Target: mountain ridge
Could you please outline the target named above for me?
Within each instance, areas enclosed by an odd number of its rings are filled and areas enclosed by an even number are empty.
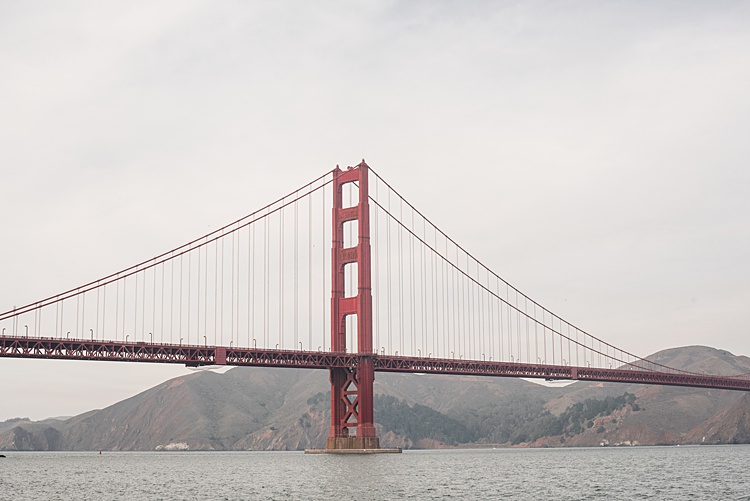
[[[735,391],[609,383],[577,382],[562,388],[551,388],[514,378],[378,373],[375,385],[376,428],[384,447],[423,448],[470,446],[526,446],[531,447],[750,442],[750,395]],[[206,370],[174,378],[113,405],[66,419],[34,422],[23,419],[0,422],[0,450],[293,450],[322,447],[328,434],[330,397],[327,371],[316,370],[237,367],[221,374]],[[750,373],[750,358],[707,347],[689,346],[658,352],[647,358],[679,369],[724,374]]]

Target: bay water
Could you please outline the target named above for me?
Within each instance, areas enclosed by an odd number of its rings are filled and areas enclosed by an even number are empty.
[[[0,458],[0,499],[7,500],[310,500],[379,500],[402,499],[424,500],[503,499],[526,500],[642,500],[750,500],[750,445],[730,446],[522,449],[496,449],[406,451],[402,454],[364,455],[305,455],[301,452],[105,452],[5,452],[6,458]]]

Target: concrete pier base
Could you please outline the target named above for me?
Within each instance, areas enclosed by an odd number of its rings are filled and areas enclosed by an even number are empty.
[[[393,449],[386,449],[380,448],[379,437],[332,437],[327,439],[326,445],[326,449],[309,449],[305,450],[305,454],[369,454],[392,453],[400,453],[403,451],[399,448]]]
[[[390,449],[380,448],[378,449],[307,449],[303,452],[306,454],[373,454],[396,453],[401,453],[402,449],[399,448],[395,449]]]

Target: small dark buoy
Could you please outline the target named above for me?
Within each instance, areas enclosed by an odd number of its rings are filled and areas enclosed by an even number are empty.
[[[100,455],[102,455],[102,451],[100,449],[99,454]]]
[[[2,454],[0,454],[0,458],[5,458],[6,456]]]

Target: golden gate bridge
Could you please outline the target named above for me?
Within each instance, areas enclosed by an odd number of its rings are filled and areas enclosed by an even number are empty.
[[[358,166],[333,170],[246,216],[187,243],[125,269],[61,293],[0,313],[0,357],[172,363],[190,366],[217,365],[329,369],[331,388],[331,427],[326,451],[379,450],[373,411],[373,384],[376,371],[580,380],[686,386],[750,391],[749,375],[724,376],[700,374],[672,368],[629,353],[567,321],[504,280],[436,226],[363,161]]]

